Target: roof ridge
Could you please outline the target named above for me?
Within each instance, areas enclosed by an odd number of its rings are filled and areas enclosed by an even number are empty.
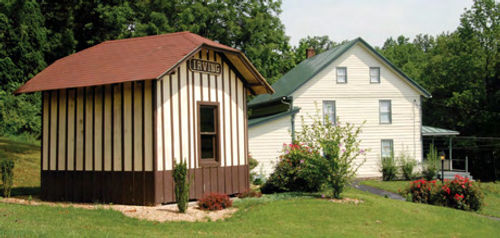
[[[181,32],[163,33],[164,34],[151,35],[141,36],[128,38],[112,40],[109,40],[101,42],[100,44],[104,44],[115,43],[124,41],[128,41],[143,40],[146,38],[156,39],[157,38],[168,36],[176,35],[180,35],[189,33],[193,34],[191,32],[187,31],[183,31]]]

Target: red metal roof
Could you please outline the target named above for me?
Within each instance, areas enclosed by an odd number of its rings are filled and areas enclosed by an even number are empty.
[[[189,32],[174,33],[117,40],[107,41],[68,56],[58,60],[39,73],[16,91],[15,94],[56,89],[82,87],[117,83],[140,80],[154,79],[162,75],[201,47],[206,46],[217,48],[227,52],[242,54],[240,51]],[[268,86],[263,78],[263,86]]]

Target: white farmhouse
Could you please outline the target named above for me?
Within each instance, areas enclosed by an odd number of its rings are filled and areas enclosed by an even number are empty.
[[[301,117],[307,124],[311,122],[308,115],[316,115],[318,110],[320,114],[327,115],[334,121],[336,117],[341,122],[348,122],[360,125],[365,121],[360,138],[362,141],[361,148],[369,149],[365,162],[358,172],[358,177],[380,177],[379,164],[381,156],[393,155],[397,157],[403,150],[418,161],[422,161],[422,126],[421,97],[432,97],[428,92],[398,69],[360,37],[317,55],[308,50],[306,59],[272,85],[277,93],[270,95],[259,95],[247,105],[251,112],[249,123],[249,151],[252,157],[259,161],[257,172],[262,171],[266,176],[272,172],[282,149],[283,143],[291,143],[294,132],[301,129]]]

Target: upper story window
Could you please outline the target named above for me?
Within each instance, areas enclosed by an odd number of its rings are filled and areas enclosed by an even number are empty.
[[[393,144],[393,140],[391,139],[384,139],[382,140],[381,141],[381,157],[384,158],[389,158],[394,156]]]
[[[370,83],[380,83],[380,68],[378,67],[370,67]]]
[[[336,79],[337,83],[347,83],[347,68],[345,67],[336,67]]]
[[[392,122],[392,114],[391,101],[389,100],[380,100],[379,103],[379,119],[381,124],[391,124]]]
[[[199,134],[200,142],[199,147],[200,161],[200,165],[217,165],[219,160],[219,133],[218,110],[218,103],[198,102],[198,109],[199,117],[198,115],[199,125]]]
[[[335,124],[336,122],[336,112],[335,101],[323,101],[323,121],[325,122],[329,121],[331,123]]]

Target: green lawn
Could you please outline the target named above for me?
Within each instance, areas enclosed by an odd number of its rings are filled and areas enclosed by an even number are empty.
[[[179,222],[167,223],[150,222],[127,217],[116,211],[108,210],[88,210],[76,208],[19,205],[0,203],[0,237],[53,236],[65,237],[69,236],[116,237],[136,236],[145,237],[170,236],[201,236],[244,237],[313,236],[384,237],[420,237],[424,236],[443,237],[489,237],[500,232],[500,222],[481,217],[475,213],[440,207],[392,200],[355,190],[349,189],[344,196],[361,199],[365,202],[359,205],[349,204],[339,204],[316,198],[283,194],[268,196],[257,199],[245,199],[236,201],[234,205],[240,209],[234,216],[225,221],[198,223]],[[15,182],[18,187],[37,187],[39,183],[39,154],[37,146],[16,143],[0,138],[0,155],[11,156],[17,160]]]
[[[498,217],[500,217],[500,183],[486,182],[488,183],[479,183],[485,196],[484,199],[485,206],[478,212],[481,214]],[[387,181],[371,180],[361,181],[361,185],[362,184],[370,186],[397,193],[402,190],[409,185],[409,181]]]

